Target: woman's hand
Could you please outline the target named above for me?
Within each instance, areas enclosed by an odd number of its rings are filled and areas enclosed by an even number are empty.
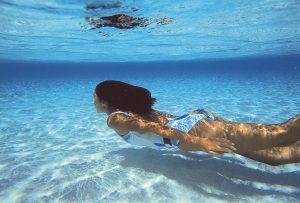
[[[234,143],[231,142],[231,141],[224,138],[221,138],[212,137],[208,138],[199,138],[201,139],[200,141],[202,148],[203,146],[203,151],[204,151],[210,154],[221,155],[222,155],[225,153],[234,153],[235,150],[236,152],[236,148],[234,147]]]
[[[186,150],[194,151],[198,151],[200,150],[206,152],[210,154],[218,155],[222,155],[225,153],[233,153],[236,149],[231,141],[225,138],[212,137],[206,138],[208,137],[200,137],[189,134],[186,137],[187,139],[180,143],[180,148]]]

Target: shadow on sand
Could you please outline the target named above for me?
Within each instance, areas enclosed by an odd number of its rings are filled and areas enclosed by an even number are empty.
[[[199,154],[182,151],[165,151],[148,148],[137,149],[133,148],[125,148],[109,153],[109,155],[117,155],[125,158],[120,164],[123,167],[131,167],[138,168],[151,173],[161,174],[168,178],[173,180],[195,191],[204,195],[229,200],[235,200],[249,196],[274,195],[282,195],[296,198],[300,200],[300,170],[293,172],[274,173],[257,169],[250,168],[244,165],[244,163],[236,159],[229,157],[222,157],[216,158],[206,154]],[[212,190],[220,191],[222,194],[211,193],[203,188],[212,188]],[[284,189],[291,186],[295,188],[291,189]]]

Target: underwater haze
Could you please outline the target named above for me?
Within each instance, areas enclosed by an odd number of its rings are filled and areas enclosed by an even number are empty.
[[[103,80],[118,80],[149,89],[153,98],[158,99],[153,108],[179,116],[200,108],[204,108],[217,114],[226,120],[241,122],[268,123],[281,123],[300,113],[300,2],[295,0],[229,1],[177,0],[151,1],[48,0],[42,1],[0,0],[0,202],[34,203],[39,202],[215,202],[300,202],[300,164],[290,164],[279,166],[271,166],[234,154],[215,156],[200,152],[188,152],[173,148],[155,149],[130,145],[106,124],[107,115],[96,113],[93,101],[93,92],[96,85]]]

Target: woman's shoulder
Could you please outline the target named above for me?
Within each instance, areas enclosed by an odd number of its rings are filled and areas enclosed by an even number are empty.
[[[121,122],[123,119],[123,122],[126,118],[127,117],[131,115],[127,112],[121,111],[116,111],[112,113],[108,116],[107,120],[107,124],[109,127],[113,127],[113,125],[117,122]]]

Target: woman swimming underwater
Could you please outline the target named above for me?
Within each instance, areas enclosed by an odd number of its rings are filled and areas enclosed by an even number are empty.
[[[266,124],[242,123],[226,121],[214,113],[201,109],[194,110],[191,114],[186,114],[179,117],[152,109],[152,105],[155,103],[156,99],[151,97],[151,93],[147,89],[122,82],[111,80],[100,82],[96,87],[94,93],[94,103],[98,113],[106,113],[108,116],[107,125],[114,130],[129,143],[153,147],[162,147],[175,146],[182,150],[195,151],[203,151],[211,154],[222,155],[225,153],[236,153],[254,160],[273,165],[278,165],[292,163],[300,163],[300,143],[296,143],[300,140],[300,115],[280,124]]]

